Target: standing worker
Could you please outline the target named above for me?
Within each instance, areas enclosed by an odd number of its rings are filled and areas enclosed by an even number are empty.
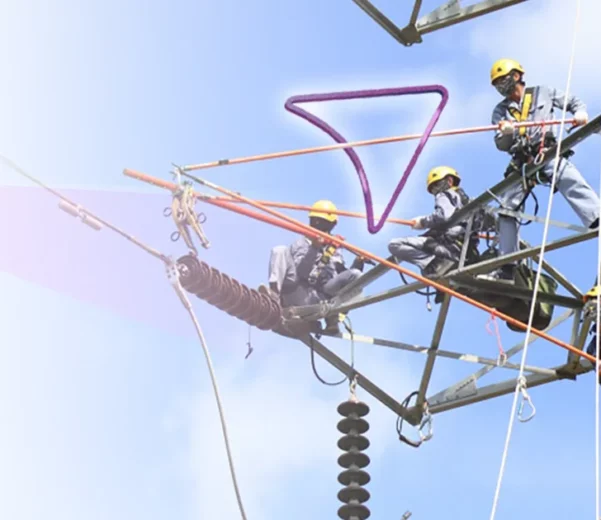
[[[497,149],[509,153],[512,157],[512,162],[504,175],[508,176],[512,171],[522,171],[523,165],[532,163],[540,152],[555,145],[557,140],[556,135],[549,129],[545,132],[544,124],[526,128],[515,128],[515,122],[552,120],[555,109],[563,110],[566,94],[558,89],[545,86],[526,87],[524,80],[525,70],[518,62],[510,59],[501,59],[493,64],[490,75],[491,83],[504,98],[493,110],[492,125],[499,125],[494,137]],[[561,156],[557,167],[556,188],[564,197],[587,228],[594,229],[599,226],[599,197],[568,158],[574,152],[568,151]],[[518,220],[512,217],[499,215],[499,255],[506,255],[518,251]],[[518,211],[525,202],[530,189],[520,183],[504,192],[503,200],[506,209]],[[586,124],[588,120],[586,105],[574,95],[567,100],[567,111],[574,115],[574,127]],[[488,275],[478,275],[482,278],[513,283],[516,265],[513,263],[504,265]],[[550,184],[557,161],[554,158],[544,166],[537,180]]]
[[[390,242],[388,248],[398,263],[404,261],[415,265],[421,269],[423,275],[427,277],[441,276],[447,273],[459,260],[465,236],[465,221],[445,230],[438,229],[448,221],[454,213],[468,203],[470,199],[460,186],[461,178],[455,169],[447,166],[438,166],[429,172],[426,183],[427,191],[435,197],[435,209],[431,215],[414,218],[413,229],[430,229],[423,236],[409,237],[394,239]],[[470,239],[470,246],[467,253],[471,256],[477,255],[478,238],[476,233]]]
[[[346,267],[341,253],[334,244],[323,244],[321,239],[311,240],[303,235],[289,246],[277,246],[272,249],[269,267],[269,287],[262,285],[258,290],[281,302],[283,307],[313,305],[330,299],[361,275],[365,261],[357,256],[350,269]],[[320,200],[314,203],[309,214],[309,226],[330,235],[338,221],[336,206],[329,200]],[[326,333],[338,332],[338,315],[326,318]]]

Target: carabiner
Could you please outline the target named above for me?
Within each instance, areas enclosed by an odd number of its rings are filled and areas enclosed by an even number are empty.
[[[518,383],[519,388],[522,398],[522,400],[518,409],[518,420],[524,423],[530,421],[534,417],[536,413],[536,409],[532,402],[530,397],[526,390],[526,380],[524,376],[520,376]],[[528,403],[532,411],[530,415],[525,418],[523,417],[524,407],[525,403]]]
[[[533,404],[529,396],[526,393],[525,397],[523,394],[523,399],[520,405],[518,413],[518,419],[524,423],[530,421],[534,417],[536,413],[536,409]],[[524,418],[523,415],[524,405],[527,401],[532,411],[528,417]]]

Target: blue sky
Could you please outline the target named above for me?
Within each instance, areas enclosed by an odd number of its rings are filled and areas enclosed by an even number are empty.
[[[493,15],[426,36],[424,44],[403,49],[349,0],[326,4],[312,0],[299,5],[263,0],[246,7],[230,0],[208,5],[186,2],[140,3],[56,1],[53,5],[25,0],[6,4],[2,18],[0,54],[9,75],[0,87],[1,151],[24,168],[150,244],[172,254],[183,254],[183,244],[169,242],[172,226],[161,214],[170,196],[121,175],[125,166],[166,178],[172,162],[185,164],[330,143],[319,131],[284,110],[285,99],[296,94],[438,83],[448,87],[451,97],[436,129],[486,125],[498,97],[487,81],[491,63],[500,56],[515,57],[526,67],[529,81],[565,88],[574,14],[566,2],[534,0]],[[51,196],[17,189],[30,184],[3,166],[0,223],[8,254],[2,255],[2,369],[1,517],[20,519],[55,518],[237,518],[236,507],[207,370],[192,326],[169,286],[158,263],[106,230],[96,234],[62,213]],[[346,387],[325,388],[312,376],[307,348],[291,340],[252,330],[253,354],[245,361],[248,327],[198,300],[194,305],[212,351],[223,397],[248,518],[335,518],[338,506],[336,405],[347,397]],[[490,511],[511,404],[511,396],[435,416],[435,438],[417,451],[398,443],[391,413],[360,391],[371,407],[371,518],[398,518],[409,508],[417,519],[437,516],[484,518]],[[497,519],[538,514],[550,519],[591,515],[594,510],[594,379],[589,375],[576,383],[562,382],[531,390],[538,414],[532,422],[515,427]],[[251,197],[308,204],[327,197],[344,209],[363,211],[362,197],[352,164],[341,151],[206,171],[206,178]],[[429,213],[433,201],[422,189],[429,167],[449,163],[461,172],[467,192],[475,195],[498,181],[508,159],[494,148],[490,133],[430,140],[392,214],[399,219]],[[208,207],[206,230],[213,244],[206,261],[253,287],[265,281],[270,247],[295,239],[291,234]],[[435,96],[311,107],[350,140],[422,131],[439,99]],[[427,312],[423,298],[414,295],[351,314],[357,333],[428,345],[436,315]],[[422,356],[358,344],[357,367],[399,399],[417,388],[424,360]],[[600,112],[598,52],[585,41],[595,41],[599,7],[594,0],[583,0],[573,91],[586,100],[591,117]],[[441,348],[496,357],[496,341],[485,332],[486,313],[453,301]],[[417,142],[360,149],[377,205],[384,207]],[[593,241],[546,257],[585,291],[594,280],[597,244]],[[369,235],[364,221],[341,221],[338,231],[350,241],[385,256],[389,239],[412,231],[388,224],[378,235]],[[592,186],[599,190],[599,140],[596,136],[579,147],[574,160]],[[478,367],[438,359],[430,389],[435,393]],[[560,348],[538,340],[530,349],[528,362],[550,365],[565,358]],[[409,16],[410,7],[384,0],[377,4],[399,23]],[[553,218],[577,222],[566,203],[558,196],[553,203]],[[542,226],[534,224],[524,230],[525,239],[540,243]],[[500,327],[505,349],[524,337]],[[398,285],[398,276],[389,272],[372,290]],[[326,344],[348,359],[348,344],[330,340]],[[339,374],[318,360],[320,372],[331,381]],[[546,213],[548,190],[541,188],[541,216]],[[561,339],[569,338],[569,324],[556,330]],[[437,4],[424,1],[424,13]]]

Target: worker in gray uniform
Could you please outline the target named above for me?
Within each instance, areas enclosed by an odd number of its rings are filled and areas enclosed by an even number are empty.
[[[427,216],[418,217],[413,220],[413,229],[429,229],[423,236],[393,239],[389,244],[388,248],[398,263],[407,262],[415,265],[421,269],[423,275],[428,277],[441,276],[450,270],[459,260],[465,236],[465,223],[459,223],[446,230],[440,229],[454,213],[469,202],[469,198],[460,186],[461,178],[455,169],[447,166],[439,166],[434,168],[429,172],[426,183],[427,191],[435,197],[435,208],[433,213]],[[477,253],[478,238],[476,234],[470,240],[470,246],[468,250],[470,254]]]
[[[493,64],[490,76],[491,83],[504,98],[493,110],[492,124],[498,126],[494,138],[497,148],[512,155],[512,160],[505,174],[507,176],[514,171],[522,171],[523,166],[532,163],[540,152],[555,145],[557,138],[553,130],[543,125],[515,128],[515,122],[552,120],[554,109],[563,110],[566,94],[560,90],[545,86],[526,87],[523,77],[526,71],[516,60],[501,59]],[[559,158],[557,167],[556,188],[564,197],[586,227],[593,229],[599,226],[599,197],[568,158],[574,152],[568,151]],[[518,221],[515,217],[499,215],[499,255],[506,255],[518,251]],[[520,183],[505,192],[501,198],[505,209],[517,211],[521,209],[533,185],[527,187]],[[567,100],[567,111],[574,115],[574,126],[585,125],[588,120],[586,105],[574,95]],[[480,278],[514,283],[516,265],[510,262],[487,275],[479,275]],[[544,166],[537,179],[543,183],[550,184],[556,164],[555,158]]]
[[[279,301],[283,307],[313,305],[330,299],[345,287],[360,276],[365,262],[357,256],[350,268],[346,267],[344,259],[339,249],[334,244],[324,244],[321,239],[313,240],[302,236],[289,246],[277,246],[272,249],[269,266],[269,287],[262,285],[258,290]],[[309,214],[310,226],[330,235],[338,221],[336,206],[329,200],[320,200],[313,205]],[[326,318],[326,332],[334,332],[338,330],[338,316]]]

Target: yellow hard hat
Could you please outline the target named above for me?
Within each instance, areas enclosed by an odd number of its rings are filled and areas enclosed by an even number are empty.
[[[594,287],[585,294],[583,298],[585,302],[591,300],[589,299],[597,298],[598,296],[601,292],[601,285],[597,285]]]
[[[337,214],[332,212],[333,211],[335,212],[337,209],[333,202],[326,200],[319,200],[313,204],[312,208],[309,214],[309,217],[316,217],[321,218],[333,223],[337,222],[338,218]]]
[[[449,176],[453,176],[456,180],[455,185],[458,186],[462,180],[456,170],[448,166],[439,166],[432,169],[429,173],[427,179],[427,189],[430,193],[430,188],[432,184]]]
[[[521,65],[521,64],[516,61],[511,59],[504,58],[496,61],[492,66],[490,74],[491,84],[497,79],[506,75],[510,73],[511,71],[516,70],[523,74],[525,71]]]

